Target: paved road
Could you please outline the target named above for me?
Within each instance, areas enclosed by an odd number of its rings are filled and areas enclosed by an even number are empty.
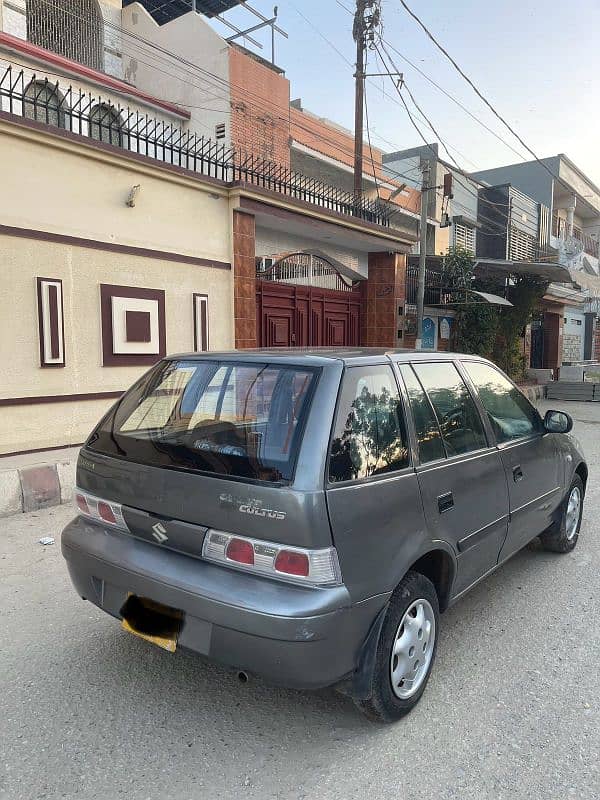
[[[445,615],[436,668],[421,704],[407,719],[392,727],[373,725],[359,716],[350,702],[331,691],[304,693],[275,689],[256,681],[242,686],[233,673],[186,653],[166,654],[122,632],[117,623],[77,597],[68,582],[58,546],[44,548],[36,542],[42,534],[57,535],[72,513],[64,508],[3,520],[0,529],[0,798],[87,798],[143,800],[232,800],[390,798],[411,800],[533,798],[540,800],[597,800],[600,796],[600,548],[598,525],[600,506],[600,406],[564,404],[576,419],[576,432],[585,444],[592,471],[580,544],[572,555],[555,557],[531,545]]]

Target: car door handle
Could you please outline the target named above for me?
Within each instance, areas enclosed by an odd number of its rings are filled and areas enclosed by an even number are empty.
[[[438,496],[438,509],[440,514],[441,514],[453,508],[454,506],[454,500],[452,492],[448,492],[448,493]]]
[[[519,482],[524,479],[524,475],[520,465],[517,465],[513,467],[513,479],[515,483]]]

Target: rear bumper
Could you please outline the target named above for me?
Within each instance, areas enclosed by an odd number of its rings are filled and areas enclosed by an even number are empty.
[[[210,564],[199,559],[175,553],[77,518],[62,533],[62,549],[74,587],[80,595],[117,618],[129,592],[185,611],[185,620],[179,639],[179,645],[232,667],[261,675],[273,683],[298,688],[316,688],[336,683],[356,670],[363,644],[375,619],[388,600],[389,594],[379,595],[352,605],[346,587],[308,588],[277,582]]]

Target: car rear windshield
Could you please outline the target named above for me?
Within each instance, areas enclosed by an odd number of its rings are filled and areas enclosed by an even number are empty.
[[[170,467],[269,482],[289,482],[292,478],[300,438],[316,379],[314,369],[278,364],[179,360],[162,362],[135,385],[98,427],[86,445],[93,450],[150,465]]]

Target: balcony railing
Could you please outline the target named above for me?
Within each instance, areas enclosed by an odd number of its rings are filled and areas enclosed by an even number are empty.
[[[211,140],[97,96],[17,70],[9,65],[0,76],[0,110],[23,117],[116,147],[221,180],[226,183],[246,182],[328,210],[382,226],[389,227],[391,211],[381,202],[358,197],[335,187],[249,153],[237,151]]]
[[[600,252],[599,242],[589,235],[584,233],[580,228],[574,225],[573,228],[572,237],[581,242],[584,252],[598,259]],[[566,220],[561,218],[554,213],[552,223],[552,232],[553,236],[564,240],[568,238],[568,225]]]
[[[425,283],[424,306],[438,306],[446,304],[450,298],[449,293],[444,289],[443,282],[443,274],[441,270],[436,269],[426,268],[425,275]],[[417,301],[418,283],[418,275],[419,269],[418,265],[408,263],[406,273],[406,303],[411,306],[416,305]]]

